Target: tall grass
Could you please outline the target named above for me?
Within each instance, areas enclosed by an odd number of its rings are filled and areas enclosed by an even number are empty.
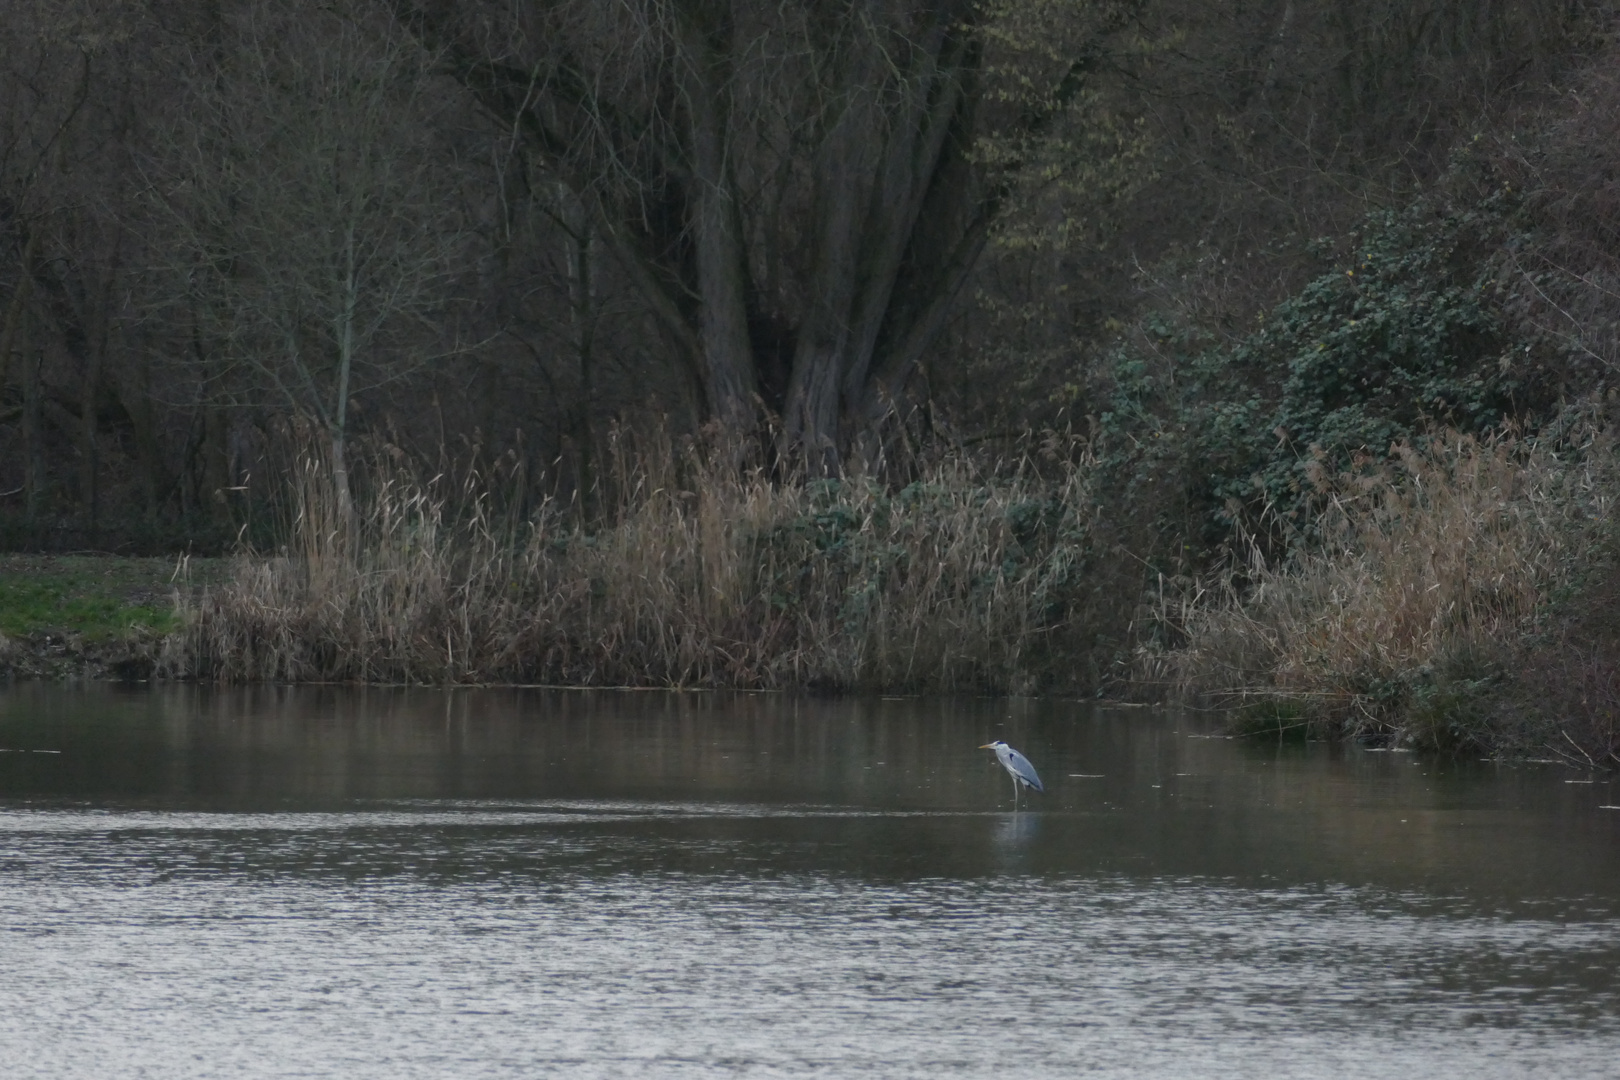
[[[352,522],[342,520],[324,461],[307,456],[291,475],[285,546],[274,552],[241,555],[231,583],[191,594],[170,669],[223,680],[339,680],[428,683],[493,681],[646,686],[1021,691],[1085,688],[1095,684],[1094,645],[1122,623],[1111,598],[1120,568],[1102,557],[1085,449],[1053,443],[997,470],[960,456],[940,461],[899,491],[866,479],[785,482],[735,467],[736,456],[654,435],[635,448],[621,436],[606,457],[596,520],[584,520],[577,505],[548,502],[522,517],[498,511],[490,476],[427,477],[396,452],[374,452]]]
[[[1187,691],[1237,707],[1243,722],[1284,729],[1291,721],[1356,734],[1378,733],[1427,747],[1500,746],[1510,710],[1528,710],[1521,673],[1540,625],[1590,577],[1608,549],[1617,479],[1608,440],[1588,430],[1579,447],[1505,437],[1485,442],[1450,433],[1423,447],[1402,446],[1387,467],[1362,474],[1315,478],[1321,513],[1312,525],[1317,535],[1281,562],[1269,563],[1257,555],[1184,603],[1178,615],[1185,645],[1147,659]]]

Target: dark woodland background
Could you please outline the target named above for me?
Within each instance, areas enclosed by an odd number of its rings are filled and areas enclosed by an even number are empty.
[[[517,510],[551,497],[590,511],[609,456],[652,431],[713,441],[780,476],[870,475],[898,485],[931,455],[1005,451],[1051,429],[1081,438],[1104,468],[1097,496],[1134,527],[1143,558],[1205,561],[1244,514],[1284,521],[1310,460],[1384,453],[1395,439],[1437,424],[1474,432],[1544,424],[1572,399],[1604,401],[1619,353],[1620,95],[1612,3],[1574,0],[816,0],[765,6],[716,0],[8,0],[0,13],[0,539],[7,549],[214,553],[258,536],[299,447],[318,446],[346,490],[355,446],[383,447],[434,468],[485,468]]]

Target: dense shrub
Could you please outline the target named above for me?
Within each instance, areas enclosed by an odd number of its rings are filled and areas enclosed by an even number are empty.
[[[1620,472],[1611,438],[1588,417],[1557,438],[1480,440],[1449,432],[1420,447],[1402,444],[1392,462],[1375,470],[1316,475],[1318,543],[1270,560],[1254,548],[1251,562],[1217,582],[1181,612],[1182,647],[1146,657],[1195,695],[1233,705],[1286,706],[1324,731],[1381,736],[1425,748],[1562,749],[1593,742],[1580,726],[1581,709],[1524,709],[1544,692],[1547,672],[1562,671],[1563,691],[1541,700],[1571,704],[1571,635],[1546,629],[1606,566]],[[1596,663],[1575,662],[1590,682],[1592,709],[1607,710],[1607,731],[1617,731],[1603,663],[1613,666],[1612,648]],[[1610,754],[1620,743],[1611,741],[1595,753]]]
[[[1234,522],[1252,532],[1306,529],[1315,518],[1313,470],[1337,471],[1383,461],[1395,446],[1440,426],[1476,435],[1487,433],[1518,413],[1526,386],[1522,347],[1515,344],[1496,305],[1489,254],[1507,223],[1498,199],[1465,214],[1443,213],[1428,203],[1368,216],[1345,257],[1264,316],[1253,330],[1229,340],[1148,320],[1132,344],[1117,350],[1107,407],[1100,416],[1115,485],[1126,488],[1180,482],[1197,519],[1196,534],[1209,547],[1226,539]]]

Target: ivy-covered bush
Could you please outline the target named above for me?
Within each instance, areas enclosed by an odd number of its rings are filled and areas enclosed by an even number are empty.
[[[1234,516],[1290,529],[1310,516],[1313,468],[1337,472],[1386,457],[1391,446],[1439,426],[1483,434],[1518,410],[1524,351],[1516,346],[1493,299],[1491,251],[1505,229],[1503,207],[1491,200],[1468,214],[1444,214],[1428,203],[1368,216],[1346,256],[1260,319],[1257,328],[1232,342],[1150,321],[1139,344],[1116,353],[1109,404],[1100,418],[1115,484],[1142,489],[1177,477],[1209,543],[1228,535]]]

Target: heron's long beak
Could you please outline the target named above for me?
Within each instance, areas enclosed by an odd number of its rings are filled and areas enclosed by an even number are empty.
[[[995,744],[984,744],[977,748],[984,749],[993,749]]]

